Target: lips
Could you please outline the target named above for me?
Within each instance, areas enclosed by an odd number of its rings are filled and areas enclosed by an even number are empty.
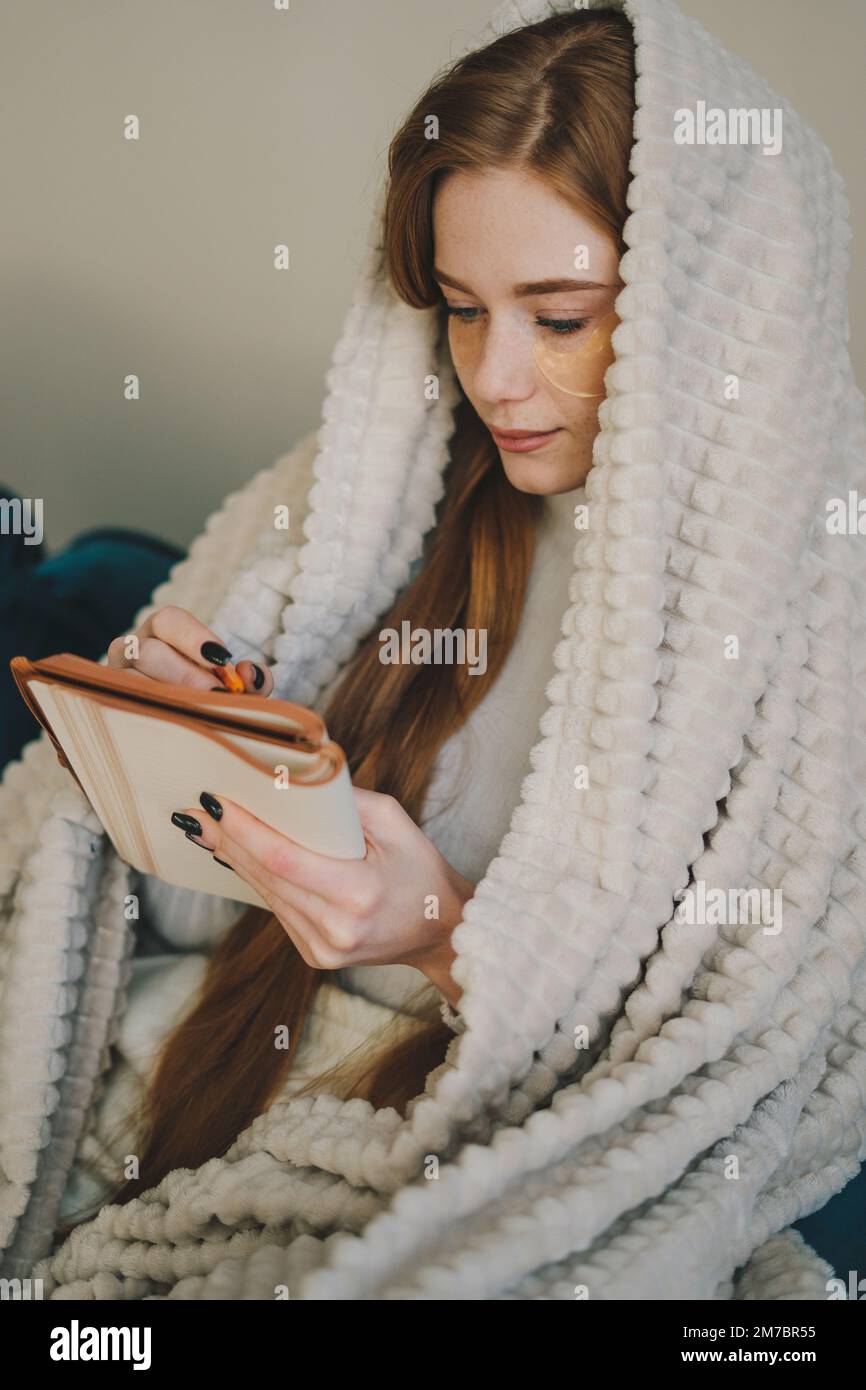
[[[533,438],[556,432],[555,430],[505,430],[490,426],[491,432],[502,438],[513,439],[518,439]]]
[[[532,431],[522,430],[500,431],[490,427],[493,440],[498,447],[508,452],[521,453],[533,451],[542,447],[560,432],[559,428],[547,431]]]

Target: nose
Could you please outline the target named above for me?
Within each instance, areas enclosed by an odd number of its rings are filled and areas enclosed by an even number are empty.
[[[534,362],[532,332],[518,320],[491,322],[478,348],[473,374],[474,394],[491,403],[504,400],[524,400],[531,396],[537,388],[537,376]]]

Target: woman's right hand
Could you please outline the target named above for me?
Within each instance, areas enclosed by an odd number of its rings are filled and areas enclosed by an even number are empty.
[[[205,690],[224,689],[218,673],[218,668],[232,662],[232,655],[220,642],[218,636],[183,608],[167,606],[155,611],[136,630],[119,635],[108,646],[107,663],[109,667],[135,670],[146,677]],[[275,687],[271,670],[244,659],[235,667],[244,684],[244,693],[270,695]]]

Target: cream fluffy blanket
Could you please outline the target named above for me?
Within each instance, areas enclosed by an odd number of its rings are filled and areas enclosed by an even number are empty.
[[[864,400],[853,384],[846,341],[847,203],[824,144],[784,101],[667,0],[624,0],[637,36],[638,103],[615,350],[589,484],[590,530],[577,533],[570,601],[550,667],[549,700],[511,827],[454,936],[466,1029],[406,1117],[328,1096],[278,1103],[201,1170],[177,1170],[128,1207],[107,1207],[46,1259],[65,1178],[101,1087],[122,1008],[132,939],[121,907],[129,875],[43,735],[7,771],[2,784],[2,1046],[0,1050],[0,1232],[6,1276],[35,1274],[53,1298],[273,1298],[281,1285],[299,1299],[759,1298],[824,1298],[829,1269],[789,1226],[842,1188],[866,1153],[865,540],[827,530],[827,502],[866,492]],[[277,664],[278,693],[308,702],[345,662],[403,584],[434,519],[456,396],[449,360],[435,352],[435,313],[402,306],[387,286],[373,243],[331,367],[322,429],[226,501],[151,603],[179,603],[213,624],[233,649]],[[783,110],[784,149],[675,144],[673,112],[700,102]],[[699,901],[733,902],[746,889],[778,890],[782,928],[700,912]],[[547,4],[500,8],[488,36],[550,12]],[[292,544],[271,524],[274,504],[292,506]],[[426,401],[422,383],[435,371],[441,397]],[[588,768],[588,788],[575,788],[575,766]]]

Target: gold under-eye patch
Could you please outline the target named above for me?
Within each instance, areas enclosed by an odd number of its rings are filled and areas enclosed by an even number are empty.
[[[603,382],[607,368],[616,359],[611,339],[619,320],[615,312],[611,311],[600,320],[588,335],[576,334],[571,338],[563,337],[561,344],[551,345],[550,341],[537,337],[533,346],[533,354],[540,371],[549,382],[565,393],[579,398],[600,398],[605,394]]]

